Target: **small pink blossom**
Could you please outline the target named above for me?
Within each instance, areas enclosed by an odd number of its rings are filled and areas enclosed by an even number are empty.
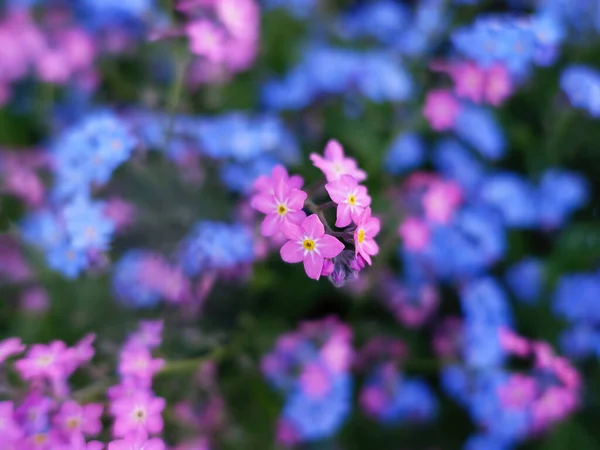
[[[54,341],[47,345],[39,344],[32,345],[24,358],[19,360],[15,363],[16,370],[18,370],[22,378],[26,380],[37,379],[47,379],[51,381],[55,381],[63,378],[68,370],[69,360],[69,353],[66,345],[61,341]]]
[[[305,366],[300,376],[300,385],[306,394],[311,397],[321,397],[328,392],[331,387],[330,377],[326,369],[322,365],[311,363]]]
[[[378,414],[382,410],[386,403],[386,397],[382,390],[374,386],[368,386],[363,389],[360,396],[360,404],[368,413],[373,414]]]
[[[456,95],[462,98],[465,98],[474,102],[478,103],[482,101],[484,85],[486,77],[485,71],[475,64],[471,63],[465,63],[456,65],[450,68],[450,73],[455,85],[454,87]]]
[[[330,371],[335,374],[345,372],[351,364],[353,353],[352,348],[349,344],[347,338],[343,336],[334,336],[325,343],[321,350],[320,355]]]
[[[444,131],[452,128],[459,113],[461,108],[459,103],[449,90],[442,89],[438,89],[429,91],[425,100],[423,114],[433,129],[437,131]]]
[[[454,212],[462,200],[462,193],[460,188],[455,182],[436,181],[429,187],[422,200],[426,217],[431,221],[443,224],[448,224],[451,220]]]
[[[367,188],[358,184],[357,180],[352,175],[344,175],[335,181],[328,183],[325,187],[331,198],[337,205],[337,216],[335,225],[338,227],[347,227],[352,221],[356,222],[361,213],[371,204],[371,198],[367,192]]]
[[[502,348],[508,352],[522,357],[528,356],[531,349],[529,341],[521,337],[516,334],[511,330],[507,328],[501,328],[499,331],[499,341]]]
[[[14,338],[8,338],[0,342],[0,365],[5,361],[12,356],[22,353],[25,349],[25,345],[23,345],[20,338],[12,337]]]
[[[316,214],[313,214],[302,221],[300,226],[288,222],[282,225],[281,229],[283,233],[289,241],[284,244],[280,252],[282,259],[286,262],[291,263],[295,263],[303,261],[305,270],[309,278],[317,280],[320,278],[325,258],[333,258],[340,254],[344,248],[344,244],[334,237],[325,233],[324,226]]]
[[[271,176],[262,175],[257,178],[254,183],[254,188],[258,193],[269,194],[274,194],[275,187],[279,182],[280,180],[291,189],[301,189],[304,182],[303,178],[297,175],[290,176],[285,168],[281,165],[276,165],[272,170]]]
[[[102,424],[100,420],[103,410],[103,405],[98,403],[92,403],[84,405],[80,405],[74,401],[67,401],[62,405],[58,414],[54,417],[54,421],[57,427],[61,429],[64,433],[70,436],[82,433],[88,436],[93,436],[98,434],[102,429]]]
[[[302,209],[308,194],[298,189],[290,189],[288,185],[284,182],[283,178],[279,178],[274,188],[273,194],[261,194],[257,195],[252,198],[252,206],[259,211],[267,215],[261,225],[261,233],[265,236],[272,236],[278,233],[283,225],[287,223],[298,224],[302,222],[307,216]]]
[[[513,374],[506,383],[498,388],[498,394],[501,404],[505,407],[511,409],[516,409],[521,410],[527,407],[536,397],[538,389],[538,385],[535,379],[531,377],[519,374]]]
[[[364,181],[367,177],[366,173],[359,168],[355,159],[345,156],[343,148],[339,142],[335,140],[330,140],[327,144],[324,151],[324,158],[316,153],[311,153],[310,158],[315,167],[319,168],[325,175],[328,182],[332,182],[337,180],[344,175],[349,175],[355,178],[359,182]]]
[[[110,407],[110,411],[115,417],[113,428],[114,435],[118,437],[124,437],[132,433],[143,433],[156,434],[161,432],[163,428],[162,412],[165,407],[166,403],[164,399],[159,397],[154,397],[150,392],[139,390],[131,395],[115,400]]]
[[[379,248],[374,238],[380,232],[380,220],[375,217],[371,217],[371,208],[367,207],[358,218],[356,224],[357,226],[354,232],[354,240],[356,251],[356,256],[360,256],[370,265],[372,264],[371,257],[375,255],[379,252]]]
[[[257,3],[253,0],[219,0],[215,3],[217,16],[226,29],[228,33],[240,42],[248,41],[252,41],[258,38],[259,11]]]
[[[150,385],[153,376],[163,367],[165,363],[163,359],[153,359],[149,350],[145,348],[133,347],[134,348],[124,350],[120,357],[119,372],[122,377],[131,377],[136,380],[140,381],[143,386]]]
[[[108,444],[108,450],[165,450],[166,448],[164,441],[158,438],[152,438],[148,439],[144,434],[132,434],[123,439],[115,440]]]
[[[426,249],[430,241],[430,232],[427,223],[416,217],[409,217],[399,227],[398,232],[402,239],[405,247],[409,250],[419,252]]]
[[[23,431],[15,419],[14,408],[13,403],[8,401],[0,402],[0,442],[5,443],[15,442],[15,441],[23,436]]]
[[[494,64],[487,72],[487,78],[484,93],[486,102],[494,106],[499,106],[510,96],[513,90],[512,80],[511,80],[510,75],[506,67],[500,64]]]
[[[210,61],[216,63],[222,61],[224,56],[225,44],[225,37],[222,30],[216,25],[208,20],[201,19],[190,23],[186,26],[186,32],[190,40],[190,48],[193,54],[207,58]]]

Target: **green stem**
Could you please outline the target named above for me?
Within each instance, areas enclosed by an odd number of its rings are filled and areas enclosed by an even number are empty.
[[[168,108],[168,122],[165,137],[164,149],[167,149],[170,144],[172,138],[175,121],[175,116],[181,97],[185,81],[185,77],[190,60],[189,56],[182,58],[176,58],[176,72],[170,90],[170,96]]]
[[[183,360],[167,362],[163,368],[158,372],[157,376],[169,375],[179,373],[193,372],[199,368],[201,364],[210,361],[217,361],[222,360],[226,353],[225,349],[222,347],[218,347],[205,356]]]

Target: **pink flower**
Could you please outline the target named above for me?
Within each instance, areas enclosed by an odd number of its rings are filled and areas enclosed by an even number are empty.
[[[114,441],[108,444],[108,450],[165,450],[166,448],[164,441],[158,438],[153,438],[149,439],[142,434],[134,434],[128,436],[124,439]]]
[[[299,378],[301,387],[306,394],[311,397],[321,397],[329,391],[331,384],[328,373],[320,364],[311,363],[306,365]]]
[[[91,441],[87,443],[81,434],[76,435],[72,436],[70,442],[67,444],[63,444],[53,448],[53,450],[100,450],[104,449],[104,445],[100,442],[96,441]]]
[[[358,218],[365,208],[371,204],[371,198],[367,193],[367,188],[358,184],[357,180],[352,175],[343,175],[338,180],[328,183],[325,188],[334,202],[338,204],[337,211],[337,216],[335,226],[340,227],[349,226],[352,221],[356,222]]]
[[[142,385],[149,386],[151,382],[152,377],[163,367],[165,363],[163,359],[153,359],[149,350],[145,348],[134,347],[129,349],[127,348],[122,352],[118,369],[121,376],[124,377],[132,377],[132,378],[140,381]]]
[[[502,103],[509,97],[513,90],[512,82],[509,74],[506,68],[500,64],[494,64],[487,72],[487,81],[484,92],[485,100],[489,103],[495,106],[499,106]]]
[[[278,233],[283,224],[289,223],[298,224],[306,218],[306,215],[302,209],[307,196],[305,192],[298,189],[290,189],[282,178],[279,178],[275,185],[273,194],[261,194],[257,195],[252,198],[252,206],[259,211],[267,215],[261,225],[261,233],[265,236],[272,236]]]
[[[23,430],[19,426],[15,418],[13,406],[13,403],[8,401],[0,402],[0,442],[5,443],[9,443],[15,441],[23,436]]]
[[[499,331],[499,342],[502,348],[508,352],[522,357],[528,356],[531,348],[529,343],[526,339],[519,336],[511,330],[507,328],[501,328]]]
[[[80,405],[74,401],[67,401],[62,406],[58,414],[54,417],[54,421],[58,428],[62,429],[67,435],[76,435],[82,433],[89,436],[97,435],[102,429],[102,425],[100,418],[103,412],[103,405],[98,403],[92,403],[84,405]]]
[[[423,221],[414,217],[409,217],[399,227],[398,231],[404,243],[405,247],[409,250],[418,252],[426,249],[430,239],[430,233],[427,224]]]
[[[485,78],[485,72],[475,64],[471,63],[466,63],[464,64],[459,64],[450,68],[450,75],[453,79],[455,92],[458,97],[465,98],[474,102],[478,103],[482,101]]]
[[[53,381],[61,379],[67,371],[69,363],[69,352],[63,341],[54,341],[47,345],[37,344],[31,346],[25,358],[18,360],[15,364],[16,369],[18,370],[22,378],[29,380],[37,378],[41,379],[45,378]]]
[[[430,124],[433,129],[437,131],[451,130],[460,111],[460,105],[450,91],[443,89],[429,91],[425,100],[423,114]]]
[[[279,180],[283,180],[284,184],[288,186],[291,189],[301,189],[304,183],[303,178],[297,175],[289,176],[287,170],[281,165],[276,165],[272,170],[271,176],[263,175],[259,176],[254,183],[254,189],[260,193],[274,194],[275,187]]]
[[[367,207],[359,217],[356,223],[357,226],[354,232],[354,240],[356,251],[356,256],[360,256],[370,265],[372,264],[371,257],[379,252],[378,246],[374,238],[380,231],[380,219],[371,216],[371,208]]]
[[[220,21],[225,27],[228,33],[238,40],[244,41],[257,39],[259,28],[259,11],[258,6],[254,0],[219,0],[215,3],[217,15]]]
[[[115,400],[112,404],[110,408],[111,413],[115,416],[115,421],[113,427],[113,434],[118,437],[124,437],[131,433],[142,432],[152,434],[156,434],[162,431],[163,427],[162,411],[165,407],[165,399],[152,396],[151,393],[144,391],[138,391],[129,396]]]
[[[538,385],[535,379],[531,377],[519,374],[513,374],[506,383],[498,388],[498,394],[501,404],[507,408],[521,410],[531,404],[537,395]]]
[[[207,58],[210,62],[221,62],[224,56],[224,51],[225,37],[221,29],[213,23],[207,20],[200,19],[191,23],[186,26],[186,32],[190,40],[190,48],[193,54]]]
[[[305,270],[309,278],[317,280],[320,278],[325,258],[333,258],[342,252],[344,248],[344,244],[334,237],[325,233],[324,226],[316,214],[313,214],[302,221],[300,226],[290,223],[285,223],[281,228],[283,234],[290,240],[284,244],[280,251],[282,259],[286,262],[291,263],[295,263],[303,261]]]
[[[315,153],[310,154],[310,158],[315,167],[319,168],[325,175],[328,182],[337,181],[342,175],[351,175],[359,182],[364,181],[367,177],[366,173],[358,167],[357,163],[353,158],[345,157],[343,148],[339,142],[335,140],[330,140],[325,147],[324,154],[325,158]]]
[[[20,338],[13,337],[15,338],[8,338],[0,342],[0,365],[10,357],[22,353],[25,349],[25,345],[23,345]]]
[[[462,199],[461,191],[457,184],[452,182],[436,181],[429,187],[422,200],[426,216],[429,220],[440,223],[445,224],[449,223],[455,210],[460,203]]]

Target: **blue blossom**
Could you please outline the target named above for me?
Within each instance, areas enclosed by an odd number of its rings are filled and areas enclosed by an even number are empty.
[[[313,441],[327,438],[333,436],[340,428],[351,411],[352,401],[352,379],[348,374],[342,373],[334,377],[331,381],[331,389],[321,397],[312,397],[305,394],[300,386],[287,397],[282,416],[293,428],[298,435],[301,441]]]
[[[600,331],[593,326],[583,323],[577,323],[569,329],[563,331],[559,338],[559,344],[562,351],[568,356],[572,358],[581,359],[592,356],[600,357]]]
[[[560,83],[562,89],[565,93],[574,107],[583,109],[587,111],[594,117],[600,117],[600,72],[583,65],[571,65],[564,70],[561,76]]]
[[[564,170],[558,169],[548,169],[543,175],[540,184],[537,197],[539,220],[540,224],[544,227],[557,228],[563,225],[564,223],[573,212],[587,203],[589,196],[589,187],[585,179],[578,174]]]
[[[316,95],[316,87],[312,83],[311,75],[303,67],[298,67],[287,73],[283,78],[277,79],[272,79],[263,85],[261,93],[262,102],[269,108],[275,110],[298,110],[307,107]]]
[[[269,175],[274,167],[278,163],[274,159],[267,157],[260,157],[249,163],[242,163],[230,162],[221,167],[220,173],[221,181],[232,191],[248,195],[252,191],[255,180],[262,175]]]
[[[479,434],[472,436],[468,439],[463,448],[463,450],[512,450],[514,447],[511,442],[497,436],[493,436],[482,434]]]
[[[507,297],[504,291],[498,282],[494,279],[490,277],[487,277],[469,282],[462,290],[460,296],[462,309],[467,321],[472,321],[485,324],[491,327],[499,327],[511,325],[512,318]]]
[[[484,169],[482,164],[457,140],[448,138],[441,141],[436,145],[433,155],[433,164],[438,172],[455,181],[469,194],[476,192],[484,177]]]
[[[416,133],[409,132],[399,134],[394,140],[391,145],[384,160],[384,170],[393,174],[400,174],[408,170],[413,169],[423,164],[425,159],[425,148],[422,138]]]
[[[407,8],[402,4],[389,0],[382,0],[360,5],[342,18],[337,27],[338,33],[346,39],[355,39],[363,37],[373,37],[384,43],[392,43],[397,37],[399,30],[405,29],[409,24],[410,14]]]
[[[47,254],[47,259],[49,267],[61,273],[66,277],[72,279],[76,278],[88,265],[88,257],[84,250],[74,248],[66,242],[64,242],[50,249]]]
[[[250,230],[241,224],[230,224],[222,222],[202,221],[195,226],[183,242],[180,254],[181,265],[188,276],[194,276],[206,270],[219,270],[232,269],[241,264],[248,263],[254,259],[254,244]]]
[[[480,199],[488,205],[492,206],[500,212],[506,225],[510,227],[529,228],[535,226],[537,222],[536,205],[536,192],[534,186],[526,180],[516,174],[505,172],[507,173],[497,173],[486,178],[479,190]]]
[[[360,69],[357,74],[356,82],[359,90],[368,98],[375,102],[397,102],[405,100],[409,97],[412,92],[412,83],[407,73],[398,61],[385,54],[369,54],[360,63]]]
[[[120,119],[110,112],[104,111],[88,115],[81,122],[65,131],[53,144],[52,151],[56,163],[55,184],[56,194],[61,198],[88,193],[91,184],[102,185],[108,182],[114,170],[124,162],[128,160],[136,144],[135,139]]]
[[[581,323],[600,324],[600,304],[597,300],[600,296],[600,277],[594,274],[580,273],[561,276],[559,280],[554,295],[553,300],[554,312],[568,321]]]
[[[142,263],[150,256],[149,252],[141,250],[128,250],[114,266],[112,280],[112,289],[117,299],[125,305],[138,308],[155,306],[159,301],[161,297],[159,292],[141,281],[141,277]]]
[[[440,383],[445,392],[454,400],[461,404],[465,405],[469,399],[470,387],[470,381],[467,373],[464,367],[454,364],[450,364],[443,367],[440,372]]]
[[[507,285],[515,297],[522,302],[529,304],[537,303],[540,297],[543,286],[544,278],[544,268],[542,262],[538,259],[529,257],[520,261],[508,268],[505,277]]]
[[[85,197],[78,197],[63,207],[62,211],[62,215],[69,238],[70,243],[74,249],[83,251],[98,250],[104,250],[108,247],[115,229],[115,224],[103,212],[104,204],[101,202],[94,202]]]
[[[47,210],[40,210],[26,216],[20,225],[20,231],[24,241],[31,245],[35,245],[45,250],[52,249],[65,240],[66,234],[64,227],[55,214]]]
[[[454,130],[461,139],[472,146],[484,157],[488,159],[495,160],[501,158],[504,154],[506,142],[502,129],[498,123],[492,110],[479,106],[463,104],[455,124]]]

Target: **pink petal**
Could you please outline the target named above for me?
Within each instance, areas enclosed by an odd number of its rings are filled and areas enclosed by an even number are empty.
[[[272,174],[273,184],[275,185],[282,179],[286,180],[288,177],[288,173],[285,167],[279,164],[272,169]]]
[[[341,228],[350,225],[351,221],[352,221],[351,216],[351,207],[347,204],[339,204],[337,208],[336,215],[336,221],[335,226]]]
[[[301,190],[297,189],[293,189],[288,195],[288,207],[291,209],[299,210],[304,207],[304,203],[307,197],[307,193]]]
[[[302,261],[304,258],[304,250],[301,244],[297,242],[293,241],[288,241],[281,247],[280,254],[283,260],[288,263],[296,263]]]
[[[302,227],[308,237],[315,239],[321,237],[324,233],[324,225],[316,214],[312,214],[305,219],[302,223]]]
[[[319,280],[323,267],[324,262],[324,258],[313,251],[310,251],[304,261],[304,267],[308,277],[312,279]]]
[[[374,239],[365,239],[362,244],[362,249],[369,255],[375,255],[379,252],[379,248],[378,245]]]
[[[280,227],[281,232],[283,233],[286,238],[297,241],[302,240],[304,236],[304,231],[301,227],[291,222],[287,221],[282,223]]]
[[[340,240],[330,235],[326,234],[320,238],[318,244],[318,249],[321,255],[326,258],[333,258],[340,254],[345,248],[344,244]]]
[[[324,151],[324,155],[326,159],[331,160],[338,160],[344,158],[344,153],[342,145],[336,140],[330,140],[327,144]]]
[[[255,209],[265,214],[271,213],[275,211],[277,205],[276,204],[274,196],[271,194],[257,194],[252,199],[251,206]]]
[[[348,189],[345,183],[341,180],[336,180],[325,185],[325,189],[326,189],[330,197],[334,202],[339,204],[345,202],[347,199],[348,193]]]
[[[304,211],[300,210],[301,211],[296,211],[288,212],[285,217],[285,220],[293,224],[300,225],[306,217],[306,215]]]
[[[261,235],[268,237],[273,236],[279,232],[281,226],[281,222],[278,214],[268,214],[264,219],[261,225]]]
[[[288,181],[288,185],[293,189],[301,189],[304,183],[304,181],[302,177],[298,175],[295,175],[290,177]]]
[[[363,229],[365,230],[365,234],[370,237],[373,237],[379,233],[381,224],[379,218],[373,217],[371,217],[365,221],[363,225]]]
[[[356,255],[360,255],[365,260],[368,265],[372,265],[372,261],[368,253],[367,254],[361,244],[360,248],[358,245],[356,248]]]
[[[278,202],[282,201],[288,196],[289,188],[285,179],[284,178],[280,178],[275,182],[274,187],[274,195]]]
[[[371,203],[371,198],[368,194],[368,189],[364,186],[358,186],[357,188],[357,192],[356,196],[357,204],[362,207],[366,207],[370,205]]]
[[[272,189],[272,182],[271,178],[265,175],[260,175],[255,181],[253,186],[256,191],[269,193],[268,192]]]

